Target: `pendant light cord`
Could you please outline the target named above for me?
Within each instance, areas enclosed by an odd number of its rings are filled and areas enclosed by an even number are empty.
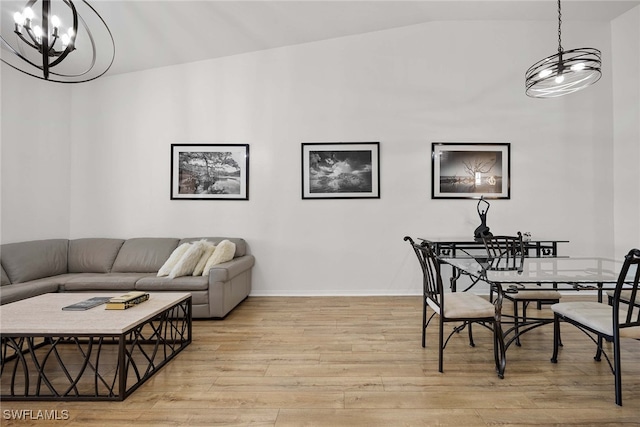
[[[562,21],[561,4],[561,0],[558,0],[558,52],[562,54],[563,50],[561,43],[561,25]]]

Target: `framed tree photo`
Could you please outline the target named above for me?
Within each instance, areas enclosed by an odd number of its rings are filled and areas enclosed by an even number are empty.
[[[302,199],[342,199],[365,198],[380,198],[379,153],[379,142],[358,142],[356,143],[302,143]]]
[[[510,143],[432,143],[432,199],[492,199],[510,199]]]
[[[171,200],[248,200],[249,168],[249,144],[171,144]]]

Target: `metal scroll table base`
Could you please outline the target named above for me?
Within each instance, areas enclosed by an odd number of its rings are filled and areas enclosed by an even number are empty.
[[[60,400],[66,401],[73,400],[123,400],[191,343],[192,326],[191,297],[179,302],[146,321],[119,335],[27,336],[2,336],[1,363],[1,400],[35,400],[39,401]]]

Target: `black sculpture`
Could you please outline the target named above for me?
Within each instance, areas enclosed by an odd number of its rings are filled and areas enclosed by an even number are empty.
[[[478,214],[480,218],[481,224],[475,229],[474,234],[474,239],[477,241],[483,241],[483,238],[486,237],[493,236],[489,228],[486,224],[487,213],[491,205],[481,196],[481,197],[477,205]],[[480,205],[483,203],[486,204],[486,209],[481,209]]]

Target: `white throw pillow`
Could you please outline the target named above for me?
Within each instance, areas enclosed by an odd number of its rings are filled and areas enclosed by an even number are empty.
[[[158,277],[165,276],[169,275],[169,274],[173,268],[186,252],[189,248],[190,244],[188,243],[184,243],[180,245],[175,249],[167,260],[159,270],[157,274]]]
[[[205,249],[193,272],[193,276],[198,276],[202,275],[205,266],[208,260],[211,256],[215,250],[216,247],[212,242],[204,241]]]
[[[175,278],[192,274],[196,265],[200,259],[205,248],[204,244],[201,241],[192,243],[185,253],[172,269],[168,276],[170,278]]]
[[[217,245],[215,250],[205,265],[203,273],[203,276],[208,276],[210,270],[212,266],[226,262],[231,260],[234,258],[236,247],[235,243],[228,240],[223,240]]]

